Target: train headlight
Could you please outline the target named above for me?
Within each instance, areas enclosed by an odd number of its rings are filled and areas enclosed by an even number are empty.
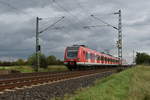
[[[64,58],[65,62],[67,59],[68,58]]]
[[[79,61],[80,61],[80,58],[76,59]]]

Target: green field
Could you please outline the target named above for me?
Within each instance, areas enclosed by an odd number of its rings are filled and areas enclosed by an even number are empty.
[[[138,66],[124,71],[120,73],[115,74],[104,79],[96,81],[95,85],[89,88],[81,89],[75,92],[75,95],[65,96],[65,99],[63,100],[150,100],[150,66]]]
[[[30,66],[7,66],[3,67],[5,66],[0,66],[0,70],[14,70],[19,71],[24,73],[27,72],[35,72],[33,68]],[[58,71],[63,71],[68,70],[66,66],[62,65],[50,65],[50,67],[49,65],[47,69],[41,68],[38,70],[41,72],[45,72]]]

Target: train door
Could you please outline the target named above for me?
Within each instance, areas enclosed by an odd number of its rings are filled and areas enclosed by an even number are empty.
[[[86,52],[85,62],[90,63],[91,59],[90,61],[90,53],[88,52]]]
[[[84,62],[85,64],[86,60],[86,53],[83,49],[82,56],[82,62]]]

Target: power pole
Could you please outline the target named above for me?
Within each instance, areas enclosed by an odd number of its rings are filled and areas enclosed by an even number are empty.
[[[118,51],[118,56],[119,60],[121,63],[118,65],[121,66],[122,65],[122,23],[121,14],[121,10],[120,10],[117,12],[113,14],[118,14],[119,15],[119,19],[118,22],[119,20],[118,25],[118,39],[117,43]]]
[[[47,30],[55,25],[63,19],[64,19],[64,16],[62,17],[54,23],[49,26],[41,31],[39,31],[39,21],[43,19],[43,18],[36,17],[36,70],[35,68],[36,72],[38,72],[40,65],[40,57],[41,47],[39,43],[39,35],[44,32],[47,31]]]
[[[112,13],[114,14],[117,15],[115,14],[119,15],[118,20],[118,27],[116,27],[104,21],[99,18],[94,16],[95,15],[91,15],[92,17],[100,21],[106,25],[115,29],[118,30],[118,39],[117,43],[118,53],[119,63],[120,61],[119,66],[122,66],[122,21],[121,14],[121,10],[117,11],[119,12]],[[83,28],[95,27],[97,26],[87,26]]]
[[[36,17],[36,71],[37,73],[40,66],[40,51],[39,38],[39,20],[43,20],[41,19],[42,18]]]

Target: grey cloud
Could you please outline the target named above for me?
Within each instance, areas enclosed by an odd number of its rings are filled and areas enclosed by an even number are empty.
[[[131,54],[133,49],[142,50],[147,52],[150,48],[148,46],[150,42],[148,37],[150,29],[148,28],[150,15],[149,10],[150,1],[144,0],[127,0],[123,1],[117,0],[23,0],[8,0],[4,2],[12,5],[17,8],[17,10],[10,7],[6,4],[0,3],[1,8],[0,13],[1,13],[0,18],[0,27],[1,31],[0,34],[0,38],[2,42],[0,42],[0,58],[6,56],[11,56],[15,58],[25,58],[35,52],[35,17],[32,16],[46,17],[50,17],[49,21],[42,20],[40,23],[40,30],[55,22],[57,20],[62,16],[65,16],[65,19],[52,28],[45,32],[40,36],[40,43],[42,47],[42,52],[48,55],[55,55],[63,60],[63,55],[65,47],[69,45],[76,44],[78,43],[87,45],[91,48],[95,49],[99,51],[104,51],[104,49],[109,49],[114,51],[113,55],[117,55],[115,45],[117,37],[117,31],[109,27],[97,27],[89,29],[82,28],[87,25],[104,25],[99,21],[90,17],[91,13],[102,19],[115,26],[117,26],[118,17],[111,13],[118,11],[118,9],[122,9],[123,25],[124,53],[124,57],[128,57],[129,52]],[[58,27],[62,27],[62,29],[55,29]],[[131,61],[131,55],[129,57]]]

